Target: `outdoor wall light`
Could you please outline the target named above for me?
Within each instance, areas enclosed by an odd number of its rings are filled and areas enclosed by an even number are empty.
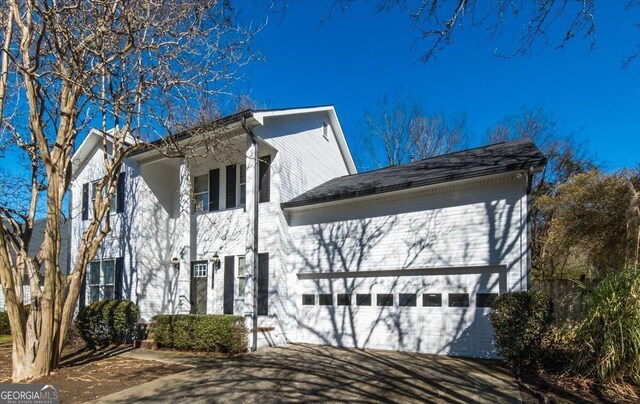
[[[221,265],[221,261],[216,251],[211,259],[211,262],[214,270],[216,271],[220,269]]]
[[[179,270],[180,268],[180,262],[179,258],[175,257],[173,257],[171,261],[172,266],[175,270]]]

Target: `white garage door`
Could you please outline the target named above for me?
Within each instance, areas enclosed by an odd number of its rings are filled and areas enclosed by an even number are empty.
[[[400,276],[390,271],[378,271],[355,277],[331,274],[299,275],[300,292],[299,296],[297,342],[314,343],[356,347],[479,357],[496,357],[492,327],[488,318],[492,300],[505,290],[504,267],[484,267],[481,271],[477,268],[442,271],[428,270],[410,271]]]

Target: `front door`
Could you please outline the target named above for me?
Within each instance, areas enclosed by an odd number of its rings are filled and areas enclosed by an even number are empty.
[[[197,261],[191,263],[191,314],[206,314],[207,304],[207,292],[208,270],[208,261]]]

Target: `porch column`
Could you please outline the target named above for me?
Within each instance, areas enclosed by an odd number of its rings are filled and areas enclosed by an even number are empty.
[[[246,170],[246,202],[247,226],[245,271],[246,275],[246,286],[245,315],[247,326],[252,332],[252,350],[257,348],[257,287],[258,265],[258,211],[259,195],[258,191],[259,165],[257,161],[259,150],[257,142],[252,142],[251,136],[247,135]]]
[[[191,177],[187,160],[183,159],[180,165],[179,176],[179,203],[177,240],[174,246],[175,250],[173,256],[179,258],[180,262],[180,268],[176,278],[178,283],[177,287],[176,306],[176,312],[180,314],[188,314],[191,310],[190,298],[191,256]]]

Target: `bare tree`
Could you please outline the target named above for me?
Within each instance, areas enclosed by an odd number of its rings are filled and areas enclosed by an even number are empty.
[[[109,209],[124,160],[131,152],[147,146],[144,142],[177,127],[205,94],[212,96],[227,92],[242,67],[253,59],[250,44],[252,37],[259,29],[241,24],[230,1],[200,0],[123,2],[115,0],[5,0],[0,3],[0,43],[2,47],[0,58],[0,147],[8,153],[21,154],[28,166],[28,173],[20,178],[25,193],[17,199],[3,200],[0,209],[0,277],[9,315],[13,342],[13,381],[19,381],[44,376],[57,367],[85,275],[85,269],[110,229]],[[71,158],[78,136],[91,126],[99,128],[103,134],[102,157],[104,161],[104,177],[98,182],[93,214],[79,244],[78,258],[68,275],[60,269],[60,227],[64,211],[63,202],[70,184],[72,168]],[[44,241],[35,251],[28,250],[38,207],[46,214]],[[30,313],[23,306],[22,281],[27,276],[31,294]],[[170,143],[154,145],[165,152],[175,152]]]
[[[500,51],[494,45],[494,52],[501,56],[529,54],[537,47],[553,46],[561,49],[571,40],[577,37],[581,37],[589,41],[591,50],[596,47],[596,36],[597,32],[595,0],[540,0],[536,1],[502,0],[481,1],[477,0],[370,0],[377,12],[392,12],[399,11],[405,13],[418,32],[417,41],[425,44],[421,59],[425,62],[437,56],[439,52],[454,42],[455,38],[464,35],[465,29],[484,36],[488,42],[495,45],[505,29],[510,28],[509,32],[518,32],[515,43],[510,40],[506,51]],[[344,12],[354,0],[335,0],[329,12],[329,19],[336,8]],[[624,60],[623,67],[627,66],[640,55],[640,43],[637,43]],[[629,0],[623,6],[628,10],[637,8],[640,4],[637,0]]]
[[[587,172],[598,166],[587,153],[584,146],[571,136],[560,133],[555,118],[541,107],[523,109],[518,113],[507,116],[487,132],[487,139],[492,143],[522,139],[531,139],[549,159],[543,173],[537,175],[532,184],[531,224],[532,242],[532,265],[535,276],[550,277],[556,274],[556,268],[565,267],[569,252],[566,248],[559,248],[556,232],[553,227],[554,221],[557,212],[554,204],[549,203],[549,199],[555,195],[558,188],[573,176]]]
[[[379,110],[374,113],[369,112],[365,113],[365,123],[366,133],[364,137],[364,143],[369,161],[364,161],[363,165],[369,167],[382,167],[398,165],[409,162],[415,159],[421,159],[451,152],[460,148],[464,144],[465,117],[461,115],[449,120],[442,114],[429,114],[423,111],[419,104],[407,98],[396,98],[391,101],[385,95],[379,103]]]

